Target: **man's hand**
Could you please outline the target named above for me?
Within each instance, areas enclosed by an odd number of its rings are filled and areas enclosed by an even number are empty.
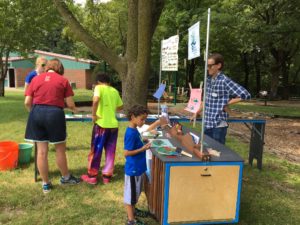
[[[224,112],[229,113],[230,113],[231,110],[230,109],[228,105],[225,105],[223,109]]]

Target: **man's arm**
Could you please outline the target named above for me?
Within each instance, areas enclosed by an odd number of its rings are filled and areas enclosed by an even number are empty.
[[[226,83],[226,85],[228,92],[230,96],[235,96],[228,101],[227,105],[224,106],[223,111],[228,113],[229,111],[229,105],[235,104],[244,100],[249,100],[251,97],[250,93],[243,87],[240,85],[229,79],[229,82]]]

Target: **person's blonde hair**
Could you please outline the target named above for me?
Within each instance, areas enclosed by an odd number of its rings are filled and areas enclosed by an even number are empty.
[[[52,58],[54,59],[49,60],[46,65],[46,68],[45,69],[47,73],[49,70],[52,70],[61,75],[65,74],[64,73],[64,67],[60,60],[56,58]]]
[[[47,63],[47,59],[43,56],[39,56],[39,58],[38,56],[35,63],[36,67],[37,65],[46,64]]]

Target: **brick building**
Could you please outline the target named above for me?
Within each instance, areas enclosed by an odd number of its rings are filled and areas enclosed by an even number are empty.
[[[100,62],[91,60],[78,58],[71,56],[37,50],[35,50],[34,56],[27,58],[15,55],[11,56],[8,61],[9,67],[8,73],[5,80],[5,87],[23,87],[25,83],[25,77],[30,71],[34,69],[35,65],[35,58],[39,56],[43,56],[47,59],[57,58],[63,63],[65,70],[64,76],[69,80],[73,87],[87,89],[91,89],[94,82],[92,78],[92,74],[94,67]]]

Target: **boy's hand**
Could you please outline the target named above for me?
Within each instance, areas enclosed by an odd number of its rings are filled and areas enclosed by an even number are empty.
[[[145,138],[143,138],[143,143],[145,144],[149,142],[149,139]]]
[[[142,147],[143,151],[145,151],[149,149],[150,149],[151,145],[151,142],[149,142]]]
[[[159,133],[158,132],[157,130],[151,130],[150,133],[155,135]]]
[[[92,120],[94,124],[98,119],[99,119],[101,118],[96,115],[92,115]]]

